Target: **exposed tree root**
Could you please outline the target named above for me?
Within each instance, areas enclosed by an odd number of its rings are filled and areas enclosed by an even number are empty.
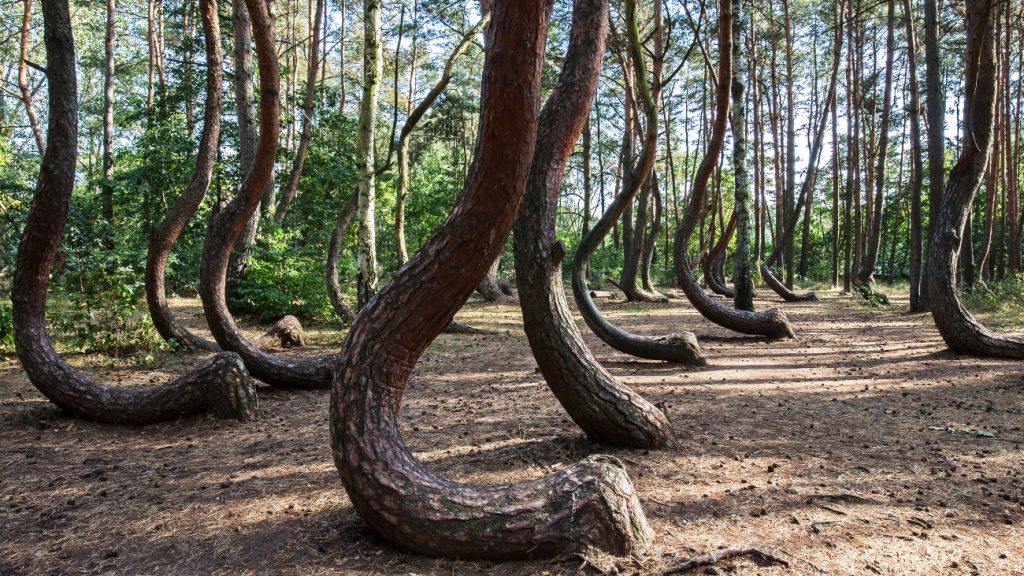
[[[451,321],[442,332],[452,334],[465,334],[488,335],[499,335],[505,333],[497,330],[481,329],[465,324],[453,321]]]
[[[684,573],[702,567],[712,566],[724,560],[740,556],[752,556],[756,560],[768,564],[777,564],[786,568],[790,568],[790,563],[781,557],[754,547],[738,547],[736,548],[726,548],[689,559],[680,564],[662,572],[660,576],[667,576]]]
[[[304,330],[300,321],[294,316],[290,315],[286,315],[275,323],[270,329],[255,341],[256,346],[261,349],[305,347]]]

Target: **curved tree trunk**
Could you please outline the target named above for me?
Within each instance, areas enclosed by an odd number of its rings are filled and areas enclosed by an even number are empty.
[[[218,352],[220,348],[216,343],[195,334],[176,320],[167,303],[165,288],[165,269],[171,251],[184,228],[200,205],[209,188],[213,170],[216,161],[221,123],[222,101],[222,57],[220,49],[220,35],[216,12],[210,14],[203,10],[202,17],[206,48],[206,96],[202,131],[195,163],[190,181],[162,223],[154,229],[149,238],[145,276],[145,285],[149,312],[156,329],[165,340],[177,346]]]
[[[722,149],[729,113],[730,93],[722,84],[716,95],[716,117],[705,153],[692,184],[690,198],[675,236],[674,265],[678,283],[694,307],[705,317],[719,325],[741,333],[771,337],[793,337],[793,331],[785,314],[777,309],[758,312],[739,310],[716,301],[700,288],[692,272],[688,254],[688,246],[706,200],[708,183]],[[719,35],[719,79],[731,78],[731,39],[732,9],[731,0],[720,0]]]
[[[539,367],[551,389],[573,419],[593,440],[615,446],[652,448],[674,445],[675,441],[670,424],[663,413],[630,389],[620,384],[599,364],[585,344],[566,301],[561,279],[561,259],[565,256],[564,248],[554,232],[560,186],[568,160],[585,124],[597,87],[608,26],[608,0],[576,0],[569,47],[558,82],[541,112],[536,146],[526,185],[526,192],[515,223],[516,276],[521,296],[524,328]]]
[[[973,200],[985,171],[991,151],[996,99],[996,65],[991,0],[969,0],[967,4],[968,29],[967,46],[966,94],[964,111],[962,152],[948,177],[937,222],[928,253],[929,296],[932,314],[939,332],[949,347],[958,352],[977,355],[1024,359],[1024,335],[1005,336],[994,333],[979,323],[962,304],[957,293],[956,274],[961,241]]]
[[[245,0],[252,23],[260,78],[259,135],[257,150],[252,168],[246,175],[238,194],[211,220],[204,243],[199,292],[211,331],[220,347],[239,353],[253,376],[273,386],[304,388],[323,388],[329,386],[331,365],[335,356],[296,360],[281,358],[266,354],[240,332],[228,308],[225,296],[226,273],[231,248],[261,203],[263,193],[272,178],[279,131],[279,75],[273,36],[273,26],[267,5],[261,0]]]
[[[493,7],[490,50],[486,54],[481,93],[480,128],[475,160],[463,193],[445,224],[365,307],[349,333],[335,376],[330,405],[332,446],[336,467],[356,510],[379,535],[394,544],[418,553],[468,559],[506,559],[557,555],[594,548],[618,555],[644,551],[653,535],[622,466],[611,457],[593,457],[562,472],[535,481],[484,487],[457,483],[435,476],[409,452],[397,429],[402,392],[419,357],[471,294],[503,247],[522,196],[536,136],[541,65],[550,3],[545,0],[496,0]]]
[[[501,260],[501,253],[493,262],[484,278],[477,287],[476,290],[486,301],[503,305],[518,306],[520,302],[511,291],[508,281],[498,276],[498,271]]]
[[[577,307],[587,324],[598,337],[617,350],[643,358],[699,365],[705,364],[695,336],[686,331],[653,338],[629,333],[611,324],[597,308],[585,283],[590,260],[594,252],[630,204],[652,171],[656,157],[657,135],[656,93],[648,83],[644,54],[636,19],[634,2],[630,1],[626,5],[628,40],[636,76],[636,81],[647,123],[644,142],[636,166],[632,169],[623,165],[624,177],[623,188],[588,234],[583,237],[577,247],[572,269],[572,290]]]
[[[345,206],[339,211],[330,240],[326,265],[326,284],[328,296],[336,315],[344,321],[349,321],[354,317],[354,313],[348,304],[344,300],[339,278],[338,265],[343,243],[352,218],[358,208],[358,192],[350,194]]]
[[[641,259],[641,268],[640,273],[642,289],[648,294],[653,296],[654,301],[667,302],[668,298],[655,290],[651,277],[651,269],[657,246],[658,235],[661,230],[661,220],[663,212],[663,201],[658,182],[657,171],[653,169],[649,183],[651,195],[651,227],[645,238]]]
[[[115,424],[146,424],[175,418],[184,413],[209,411],[220,417],[247,420],[254,418],[257,404],[254,386],[237,355],[219,354],[192,372],[162,385],[147,388],[125,389],[107,386],[87,377],[66,363],[53,348],[45,326],[45,307],[48,282],[69,210],[74,183],[77,157],[77,86],[75,72],[75,54],[68,0],[42,0],[50,109],[46,151],[44,155],[31,208],[18,252],[12,295],[15,342],[19,358],[31,382],[48,398],[68,413],[86,419]],[[215,4],[208,0],[203,2],[204,16],[215,14]]]
[[[734,210],[726,227],[712,248],[700,262],[707,286],[715,293],[728,298],[734,298],[736,293],[726,285],[723,280],[725,276],[719,277],[719,267],[726,255],[727,247],[737,229],[738,215]]]

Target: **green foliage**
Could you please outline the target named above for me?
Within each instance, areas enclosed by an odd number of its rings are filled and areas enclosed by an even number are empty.
[[[83,285],[84,289],[80,291],[69,291],[59,290],[51,299],[48,315],[56,339],[66,347],[79,352],[92,353],[97,352],[117,356],[151,352],[162,347],[164,343],[154,327],[144,303],[145,287],[139,275],[126,268],[119,268],[111,275],[98,275]]]
[[[1001,280],[992,281],[986,284],[981,284],[972,288],[963,290],[961,295],[965,305],[972,311],[983,312],[1024,312],[1024,274],[1017,274]]]
[[[10,349],[13,345],[14,340],[13,333],[13,320],[12,305],[6,301],[0,304],[0,350],[5,350]]]
[[[240,311],[256,314],[261,321],[273,321],[289,313],[305,320],[325,320],[331,318],[333,313],[325,289],[325,252],[321,245],[313,246],[300,242],[301,234],[298,230],[286,230],[274,229],[261,236],[260,243],[255,247],[245,278],[236,283],[235,300],[231,303]],[[352,262],[341,264],[350,271],[355,268]]]
[[[868,306],[879,307],[888,306],[890,303],[887,296],[883,293],[874,289],[870,284],[854,283],[853,288],[854,292],[863,299]]]

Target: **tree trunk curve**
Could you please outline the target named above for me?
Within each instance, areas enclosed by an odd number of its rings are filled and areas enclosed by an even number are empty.
[[[597,548],[617,555],[645,550],[652,534],[622,465],[611,457],[594,456],[564,471],[533,481],[499,486],[473,486],[439,478],[413,457],[397,431],[402,393],[418,358],[472,293],[504,246],[523,192],[536,137],[541,65],[550,6],[549,0],[495,0],[492,10],[491,49],[487,50],[481,87],[480,138],[464,191],[446,222],[360,313],[349,334],[336,369],[330,404],[332,447],[337,469],[355,509],[380,536],[405,549],[430,555],[471,559],[509,559],[550,556]]]
[[[19,248],[12,292],[14,332],[18,356],[31,382],[49,399],[70,415],[103,423],[142,425],[176,418],[185,413],[210,412],[219,417],[246,421],[255,417],[257,401],[253,383],[237,355],[228,353],[218,354],[195,370],[159,386],[131,389],[108,386],[88,377],[66,363],[53,347],[45,325],[45,308],[48,283],[70,207],[76,172],[78,115],[75,52],[68,0],[42,0],[50,109],[46,151],[43,158],[31,207]],[[215,26],[215,2],[203,0],[203,15]]]

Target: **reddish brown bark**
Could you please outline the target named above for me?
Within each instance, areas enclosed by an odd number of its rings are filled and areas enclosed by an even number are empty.
[[[228,309],[225,295],[226,275],[232,247],[261,203],[263,193],[272,178],[279,131],[279,70],[274,48],[273,25],[267,5],[263,0],[245,0],[252,23],[260,81],[260,101],[259,112],[260,130],[255,159],[236,196],[212,219],[205,239],[199,289],[206,317],[216,341],[222,348],[238,353],[253,376],[273,386],[304,388],[322,388],[329,386],[332,356],[297,360],[275,357],[262,351],[241,333]]]
[[[535,481],[484,487],[456,483],[436,476],[412,456],[399,435],[397,424],[402,394],[412,370],[423,351],[445,327],[478,284],[501,251],[521,199],[536,138],[541,65],[550,5],[547,0],[496,0],[492,8],[491,47],[487,52],[481,89],[480,134],[475,156],[463,193],[445,224],[364,308],[349,333],[332,388],[331,407],[332,448],[337,468],[355,509],[378,534],[394,544],[419,553],[464,558],[502,559],[556,555],[592,547],[621,555],[645,549],[652,534],[622,466],[611,457],[593,457],[562,472]]]
[[[633,391],[617,382],[598,362],[584,342],[567,303],[561,279],[561,260],[565,254],[563,244],[557,239],[555,227],[560,187],[569,158],[584,127],[597,87],[608,26],[608,0],[576,0],[569,47],[559,79],[541,113],[536,146],[527,181],[525,195],[515,223],[516,275],[522,302],[524,328],[539,367],[551,389],[573,419],[593,440],[615,446],[652,448],[674,445],[675,441],[670,424],[662,412]]]
[[[939,332],[949,347],[961,353],[1019,359],[1024,358],[1024,335],[1007,336],[996,334],[979,323],[962,304],[957,293],[956,274],[961,242],[973,201],[991,155],[996,99],[996,71],[992,14],[992,0],[967,0],[968,27],[962,152],[948,177],[928,255],[929,296],[932,314]]]
[[[692,304],[708,319],[722,326],[741,333],[774,337],[793,337],[792,329],[785,314],[777,308],[761,312],[751,312],[726,306],[710,297],[698,284],[692,272],[688,252],[690,238],[700,219],[701,209],[706,201],[708,182],[714,170],[721,152],[729,115],[730,95],[729,90],[721,89],[716,93],[716,114],[706,151],[694,179],[691,195],[675,237],[674,262],[677,281]],[[732,6],[730,0],[721,0],[719,22],[719,78],[731,78],[731,36]]]
[[[597,336],[617,350],[643,358],[699,365],[705,364],[695,336],[688,332],[680,332],[658,337],[650,337],[632,334],[612,324],[600,313],[591,296],[586,280],[590,259],[596,249],[621,217],[653,170],[656,157],[658,126],[656,109],[657,87],[653,91],[648,82],[633,2],[626,2],[627,30],[636,81],[647,123],[642,146],[637,163],[632,168],[624,163],[631,161],[627,156],[623,158],[623,188],[588,234],[582,238],[577,248],[572,269],[572,288],[577,307],[586,323]],[[624,239],[630,234],[624,231]]]
[[[206,48],[206,96],[202,131],[192,176],[184,191],[161,224],[152,231],[148,245],[145,282],[148,308],[155,327],[163,338],[177,346],[214,351],[221,351],[216,343],[196,335],[176,320],[166,300],[165,283],[165,270],[170,253],[182,231],[197,210],[209,188],[216,157],[221,125],[222,79],[222,57],[220,49],[220,34],[215,2],[204,2],[201,9]]]
[[[192,372],[159,386],[128,389],[107,386],[86,376],[67,364],[53,348],[44,322],[47,287],[69,210],[74,183],[77,157],[77,91],[74,44],[68,0],[42,0],[50,109],[46,151],[43,157],[33,201],[18,252],[12,295],[15,342],[19,358],[31,382],[48,398],[69,414],[95,421],[120,424],[146,424],[175,418],[184,413],[210,411],[219,417],[247,420],[255,416],[256,398],[254,386],[237,355],[219,354]]]

